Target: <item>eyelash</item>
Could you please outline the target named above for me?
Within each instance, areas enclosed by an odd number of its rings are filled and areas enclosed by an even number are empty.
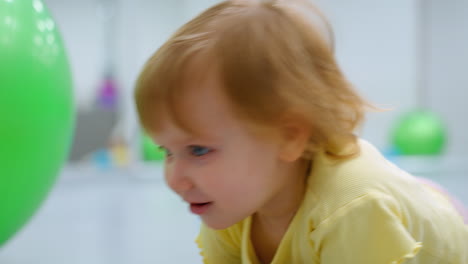
[[[212,149],[207,147],[196,145],[192,145],[188,146],[190,154],[197,157],[201,157],[206,155],[212,152]],[[198,152],[195,150],[204,150],[202,154],[200,155],[198,155],[194,152]]]
[[[213,150],[213,149],[208,147],[197,145],[189,145],[187,148],[188,153],[192,156],[197,157],[202,157],[207,155],[214,151]],[[166,148],[162,146],[159,146],[159,149],[165,152],[167,158],[171,157],[173,155],[171,151],[170,151]],[[201,149],[205,151],[202,154],[198,155],[196,153],[195,154],[196,150],[201,150]]]

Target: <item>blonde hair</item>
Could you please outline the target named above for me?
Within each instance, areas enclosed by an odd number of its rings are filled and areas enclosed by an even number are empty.
[[[158,126],[158,119],[161,115],[169,113],[181,127],[185,127],[183,113],[178,112],[178,97],[182,91],[182,77],[188,69],[187,64],[196,57],[207,63],[216,64],[224,90],[239,117],[253,124],[273,128],[278,125],[278,117],[287,112],[296,114],[312,131],[304,157],[311,158],[319,151],[324,151],[327,155],[339,159],[345,159],[358,153],[357,138],[353,132],[363,119],[365,107],[371,106],[356,93],[339,68],[334,57],[334,39],[329,23],[316,7],[306,1],[296,0],[270,1],[239,0],[222,2],[210,8],[180,28],[147,62],[137,81],[135,96],[139,117],[144,128],[151,131]]]

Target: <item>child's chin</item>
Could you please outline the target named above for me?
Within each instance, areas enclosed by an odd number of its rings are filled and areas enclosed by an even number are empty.
[[[225,229],[230,227],[236,224],[238,222],[226,221],[228,220],[213,219],[212,217],[206,216],[202,216],[202,219],[205,225],[212,229],[219,230]]]

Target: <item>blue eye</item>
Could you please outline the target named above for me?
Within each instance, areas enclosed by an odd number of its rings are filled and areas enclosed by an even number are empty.
[[[211,152],[212,150],[209,148],[201,146],[193,145],[194,146],[189,146],[190,152],[191,155],[198,156],[202,156],[207,154]]]

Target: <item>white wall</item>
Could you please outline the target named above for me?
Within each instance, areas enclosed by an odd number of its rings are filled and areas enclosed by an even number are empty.
[[[429,0],[428,3],[428,16],[430,22],[428,40],[429,45],[428,70],[428,86],[429,94],[428,101],[433,110],[440,114],[444,119],[449,130],[449,137],[448,152],[458,156],[468,156],[468,109],[467,105],[468,97],[468,1],[464,0],[455,0],[447,1]]]
[[[117,133],[121,134],[133,147],[133,153],[137,153],[139,139],[137,135],[139,128],[137,123],[133,101],[133,91],[136,78],[143,65],[152,53],[183,23],[186,16],[184,1],[180,0],[168,1],[156,0],[109,0],[116,5],[117,25],[118,30],[114,36],[115,40],[116,79],[120,93],[120,97],[122,109],[122,118]],[[84,110],[90,108],[96,94],[105,70],[105,55],[106,51],[102,19],[98,12],[99,4],[106,0],[85,0],[81,1],[65,0],[44,0],[59,25],[69,56],[73,75],[76,101],[79,109]]]
[[[221,2],[221,0],[195,0],[197,1],[191,0],[183,0],[183,1],[185,8],[185,19],[187,20],[194,17],[202,12],[208,8],[216,4]]]
[[[121,33],[118,39],[120,46],[118,57],[119,61],[118,70],[123,90],[123,105],[124,109],[121,127],[126,138],[133,147],[134,154],[138,156],[139,136],[139,127],[137,122],[133,99],[133,92],[136,79],[144,64],[156,50],[178,27],[182,25],[185,14],[183,1],[179,0],[168,1],[156,0],[120,0],[120,23]]]
[[[66,49],[68,52],[73,78],[75,97],[78,104],[82,107],[89,102],[96,91],[104,69],[103,34],[103,26],[97,14],[97,0],[70,1],[54,0],[46,0],[45,2],[57,23],[65,43]]]
[[[348,78],[363,96],[378,107],[395,109],[394,111],[370,113],[363,127],[362,136],[384,149],[388,147],[389,133],[395,119],[402,112],[413,106],[416,101],[416,86],[417,78],[416,37],[417,7],[414,0],[396,0],[390,1],[356,0],[351,1],[341,0],[321,0],[317,2],[329,18],[335,31],[337,58]]]

